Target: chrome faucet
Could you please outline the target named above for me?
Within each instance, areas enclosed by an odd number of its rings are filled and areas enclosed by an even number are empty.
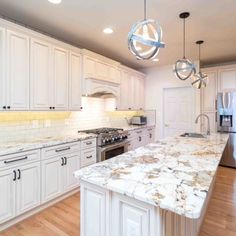
[[[208,123],[207,131],[207,135],[210,135],[210,120],[208,115],[207,117],[207,115],[203,113],[204,114],[199,114],[196,119],[195,122],[195,124],[197,124],[199,119],[201,116],[206,118]]]

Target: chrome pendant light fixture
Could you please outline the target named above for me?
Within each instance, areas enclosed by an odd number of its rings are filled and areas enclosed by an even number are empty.
[[[196,73],[195,65],[188,59],[185,56],[185,40],[186,36],[185,29],[185,19],[189,17],[190,15],[190,13],[188,12],[184,12],[179,15],[179,16],[182,20],[183,18],[183,59],[181,59],[177,60],[174,66],[173,70],[177,78],[181,80],[186,80]]]
[[[208,76],[206,74],[202,73],[200,66],[201,48],[201,44],[202,44],[205,42],[201,40],[197,41],[196,43],[199,47],[199,72],[195,74],[192,78],[193,78],[192,86],[198,89],[200,89],[206,87],[208,83]]]
[[[165,47],[165,45],[162,41],[162,30],[158,22],[152,19],[147,19],[146,16],[146,0],[144,0],[144,20],[138,22],[132,26],[131,30],[128,35],[128,47],[131,52],[131,53],[135,55],[137,59],[142,60],[154,60],[158,54],[160,49]]]

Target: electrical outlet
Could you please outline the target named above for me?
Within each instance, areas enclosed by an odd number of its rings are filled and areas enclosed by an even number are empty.
[[[51,120],[45,120],[44,123],[44,127],[51,127]]]
[[[39,121],[37,120],[32,120],[31,123],[33,129],[35,129],[39,128]]]

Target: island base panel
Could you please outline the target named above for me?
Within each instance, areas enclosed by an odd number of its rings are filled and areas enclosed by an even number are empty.
[[[81,183],[81,236],[198,236],[207,206],[207,200],[205,203],[204,211],[202,212],[202,216],[198,219],[191,219],[177,214],[143,202],[108,190],[83,181]],[[209,191],[208,198],[209,200],[210,193]]]

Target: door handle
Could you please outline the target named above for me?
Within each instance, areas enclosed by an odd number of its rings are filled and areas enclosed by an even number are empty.
[[[16,181],[16,171],[14,169],[13,174],[14,174],[13,181]]]
[[[139,142],[143,141],[142,140],[141,136],[139,136]]]
[[[18,178],[16,179],[20,180],[21,178],[21,173],[20,169],[16,170],[18,171]]]

